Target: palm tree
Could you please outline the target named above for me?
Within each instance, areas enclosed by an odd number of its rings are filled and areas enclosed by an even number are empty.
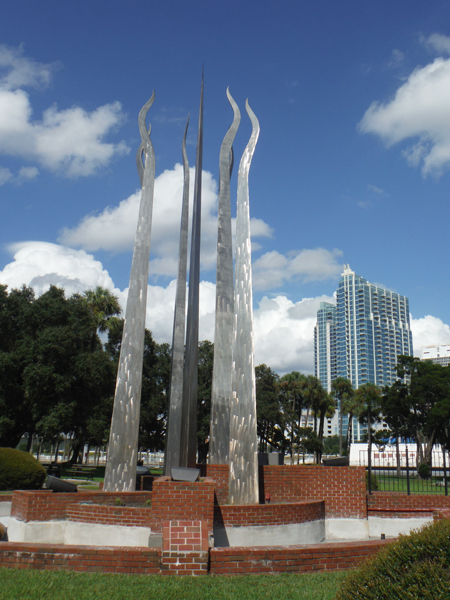
[[[371,424],[378,419],[381,412],[381,401],[382,391],[378,386],[373,383],[366,383],[357,389],[355,393],[355,397],[361,410],[359,418],[361,423],[367,423],[368,431],[368,460],[369,474],[371,469],[371,453],[372,445]]]
[[[353,389],[350,394],[349,392],[343,400],[343,412],[348,414],[348,426],[346,440],[346,446],[348,450],[348,455],[350,455],[350,448],[352,441],[352,435],[353,417],[359,417],[363,408],[361,405],[360,399],[355,393]]]
[[[334,415],[336,406],[333,397],[324,390],[323,389],[324,393],[321,399],[319,410],[319,430],[318,434],[319,440],[323,443],[324,428],[324,424],[325,418],[330,418]],[[317,462],[319,465],[320,461],[322,452],[320,452],[320,456],[317,456]]]
[[[351,383],[347,378],[339,377],[333,380],[331,385],[332,389],[332,394],[336,401],[339,411],[340,426],[339,427],[339,448],[340,456],[342,456],[342,443],[343,411],[343,402],[349,395],[353,393],[353,388]]]
[[[121,314],[122,310],[117,297],[108,290],[98,285],[94,290],[88,290],[84,292],[83,298],[90,310],[97,328],[101,332],[106,332],[114,325],[117,320],[116,317]]]

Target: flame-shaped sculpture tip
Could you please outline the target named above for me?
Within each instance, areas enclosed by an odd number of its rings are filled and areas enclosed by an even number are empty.
[[[144,143],[146,142],[150,142],[149,133],[150,135],[151,127],[148,132],[145,123],[146,116],[155,99],[155,92],[153,91],[152,95],[148,101],[144,105],[139,113],[138,122],[141,139]]]

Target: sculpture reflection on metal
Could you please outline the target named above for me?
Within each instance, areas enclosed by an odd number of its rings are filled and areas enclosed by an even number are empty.
[[[241,116],[237,105],[227,89],[227,96],[234,113],[234,119],[222,143],[219,162],[220,171],[218,209],[217,267],[216,276],[216,301],[213,374],[211,404],[211,425],[209,451],[211,464],[228,464],[230,433],[230,405],[232,393],[232,342],[234,319],[234,294],[231,217],[230,188],[230,180],[232,168],[232,145],[238,129]]]
[[[189,123],[188,117],[182,144],[183,170],[184,177],[181,224],[180,229],[179,259],[176,294],[172,348],[171,376],[170,385],[168,418],[165,443],[164,472],[167,476],[171,474],[171,467],[180,467],[180,448],[182,424],[183,384],[184,354],[186,310],[186,288],[188,240],[189,190],[189,167],[186,149],[186,140]]]
[[[235,273],[235,330],[233,344],[233,394],[231,403],[230,436],[230,471],[228,500],[230,504],[258,504],[257,426],[256,411],[255,370],[253,344],[253,314],[250,225],[248,184],[248,175],[260,128],[256,117],[246,101],[246,109],[252,124],[252,134],[240,162],[238,177],[237,200]]]
[[[198,365],[199,300],[200,258],[201,214],[202,172],[203,137],[203,98],[204,78],[202,72],[202,79],[199,116],[193,208],[191,244],[191,252],[189,274],[188,307],[187,316],[186,349],[184,371],[182,417],[182,423],[180,453],[180,466],[184,467],[195,468],[196,464],[197,430]]]
[[[138,121],[142,141],[137,154],[138,171],[142,189],[137,229],[135,239],[128,294],[118,371],[106,466],[104,486],[104,491],[135,491],[141,391],[147,291],[155,170],[155,156],[152,143],[145,123],[147,112],[153,103],[155,93],[140,111]]]

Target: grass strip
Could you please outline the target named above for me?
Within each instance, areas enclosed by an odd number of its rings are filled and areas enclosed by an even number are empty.
[[[0,600],[53,600],[58,597],[67,600],[178,600],[235,600],[241,598],[248,600],[274,599],[279,600],[333,600],[341,581],[347,576],[346,572],[326,572],[314,574],[289,574],[233,576],[175,577],[152,575],[148,576],[92,573],[79,573],[59,571],[40,571],[30,570],[0,569]]]

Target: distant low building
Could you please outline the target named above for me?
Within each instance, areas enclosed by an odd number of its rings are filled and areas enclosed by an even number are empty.
[[[440,344],[438,345],[423,346],[421,349],[421,360],[428,360],[436,364],[439,364],[443,366],[448,366],[450,363],[450,344]]]

